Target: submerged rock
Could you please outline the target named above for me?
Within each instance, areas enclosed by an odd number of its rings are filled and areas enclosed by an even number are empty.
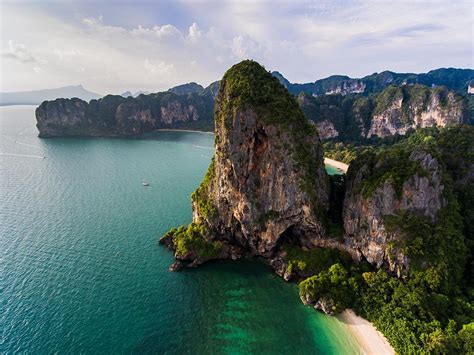
[[[179,260],[175,260],[171,265],[169,268],[169,271],[178,271],[182,269],[183,265],[183,263]]]

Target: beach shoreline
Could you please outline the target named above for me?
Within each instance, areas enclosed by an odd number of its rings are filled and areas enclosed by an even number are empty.
[[[343,172],[346,173],[348,169],[349,165],[342,162],[338,161],[328,158],[325,157],[324,159],[324,163],[338,169]]]
[[[345,324],[357,342],[364,354],[370,355],[374,354],[381,355],[394,355],[395,351],[383,335],[375,328],[373,324],[359,316],[351,309],[347,309],[337,316],[339,320]]]

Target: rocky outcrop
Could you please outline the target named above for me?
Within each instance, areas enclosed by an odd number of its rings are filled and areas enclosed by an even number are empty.
[[[311,306],[315,309],[323,312],[328,315],[333,315],[334,313],[334,302],[332,298],[325,296],[322,297],[317,299],[313,299],[312,295],[309,293],[301,293],[300,298],[303,304],[307,306]]]
[[[323,237],[325,233],[323,217],[328,207],[329,183],[324,167],[322,151],[316,129],[308,123],[293,97],[260,65],[252,61],[244,61],[228,70],[221,83],[216,109],[216,150],[214,160],[204,181],[193,196],[193,222],[207,224],[217,239],[240,246],[253,255],[271,256],[287,235],[298,236],[302,243],[311,243],[311,239]]]
[[[328,120],[323,120],[325,121],[319,122],[316,125],[321,139],[328,139],[338,137],[339,133],[335,128],[333,123]]]
[[[398,87],[392,87],[384,91],[377,97],[375,109],[371,122],[370,128],[367,134],[368,139],[372,136],[385,137],[395,135],[404,135],[410,130],[429,127],[445,127],[467,122],[467,102],[460,95],[442,88],[429,89],[419,85],[414,86]]]
[[[360,80],[354,79],[348,79],[350,80],[345,80],[338,84],[329,87],[325,93],[326,95],[331,94],[339,94],[344,95],[351,94],[355,93],[356,94],[364,93],[366,86],[366,84]]]
[[[53,101],[44,101],[36,110],[37,126],[40,137],[74,136],[124,136],[135,135],[152,131],[161,128],[189,128],[208,129],[212,128],[213,96],[195,93],[180,95],[168,92],[148,95],[141,95],[136,98],[109,95],[99,100],[92,100],[88,103],[79,99],[57,99]]]
[[[343,218],[345,233],[345,243],[349,248],[358,252],[360,257],[379,267],[384,266],[400,276],[406,273],[409,267],[409,260],[400,247],[400,243],[407,236],[388,227],[390,217],[408,212],[436,223],[437,212],[447,204],[443,196],[444,186],[442,179],[443,171],[438,160],[428,152],[421,149],[413,151],[408,157],[396,157],[400,159],[409,159],[404,168],[408,171],[396,171],[392,173],[393,178],[383,174],[393,168],[394,163],[388,157],[369,154],[363,157],[349,168],[346,194],[343,209]],[[400,174],[395,179],[394,174]]]
[[[71,99],[61,99],[53,101],[46,101],[39,106],[36,110],[37,126],[41,137],[45,137],[59,135],[79,135],[83,133],[89,132],[89,127],[94,127],[90,132],[92,136],[95,130],[101,131],[101,127],[96,127],[98,125],[90,119],[86,117],[86,111],[88,106],[87,102],[76,98]]]
[[[468,122],[470,116],[467,99],[459,94],[441,87],[430,88],[420,85],[406,85],[402,86],[391,86],[373,97],[354,95],[347,97],[340,95],[326,95],[314,97],[303,93],[298,96],[298,100],[306,116],[321,128],[321,139],[337,138],[344,141],[365,138],[370,138],[376,136],[382,138],[395,135],[404,135],[408,132],[419,128],[434,127],[442,128]]]

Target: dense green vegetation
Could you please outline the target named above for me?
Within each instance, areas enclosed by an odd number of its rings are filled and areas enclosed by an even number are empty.
[[[366,97],[359,95],[325,95],[314,97],[302,93],[297,99],[300,101],[301,107],[307,118],[315,122],[321,122],[327,120],[333,123],[334,127],[339,133],[338,140],[348,141],[356,141],[361,139],[361,128],[358,123],[358,121],[362,122],[362,126],[367,130],[370,125],[370,121],[373,110],[373,101]]]
[[[445,86],[460,93],[465,94],[467,90],[467,83],[474,78],[474,70],[470,69],[441,68],[420,74],[408,73],[397,73],[386,71],[371,74],[359,79],[356,79],[341,75],[334,75],[311,83],[297,84],[290,83],[282,77],[280,73],[275,72],[272,74],[278,76],[290,92],[294,95],[298,95],[302,92],[309,94],[322,95],[329,91],[333,90],[337,87],[342,87],[344,83],[351,84],[357,83],[365,85],[364,95],[374,94],[383,90],[390,85],[413,84],[421,84],[429,87],[434,86]]]
[[[324,155],[329,158],[349,164],[358,156],[362,154],[367,150],[370,151],[374,150],[374,146],[362,145],[356,145],[351,143],[347,143],[331,141],[326,141],[328,142],[323,143]]]
[[[240,109],[251,108],[256,111],[260,118],[267,124],[284,124],[291,129],[301,129],[312,133],[312,126],[307,123],[305,118],[295,99],[280,83],[277,78],[274,77],[255,61],[249,60],[245,60],[231,67],[225,74],[221,82],[221,86],[220,90],[225,93],[225,97],[222,97],[218,103],[219,107],[217,113],[216,120],[223,120],[232,121],[235,109]],[[226,122],[226,125],[232,125],[232,122]]]
[[[317,248],[309,250],[304,250],[294,244],[285,243],[282,247],[282,249],[285,253],[284,259],[288,266],[286,271],[291,274],[301,275],[299,276],[308,275],[315,275],[327,269],[332,265],[336,263],[340,263],[347,266],[350,264],[351,257],[347,253],[343,253],[336,250],[330,249]]]
[[[364,197],[370,197],[376,189],[386,182],[390,183],[393,187],[398,197],[402,194],[403,183],[416,174],[419,176],[426,176],[427,172],[422,167],[420,162],[411,158],[412,150],[404,144],[400,144],[388,149],[377,152],[371,151],[367,151],[360,155],[357,159],[352,162],[350,170],[348,172],[348,179],[364,165],[366,168],[361,186],[361,191]]]
[[[349,307],[353,304],[355,295],[353,291],[358,289],[357,279],[349,274],[346,269],[341,264],[337,263],[331,266],[327,269],[322,271],[317,274],[306,279],[299,284],[300,294],[308,295],[313,299],[318,299],[327,298],[333,301],[332,312],[337,313]]]
[[[215,161],[213,157],[206,173],[203,180],[197,189],[192,193],[191,198],[197,209],[201,217],[207,220],[209,220],[216,216],[217,211],[213,203],[209,197],[209,187],[215,173]]]
[[[178,228],[173,228],[161,238],[166,238],[171,237],[173,245],[175,249],[175,257],[181,259],[187,259],[191,255],[193,259],[197,259],[203,261],[217,257],[222,249],[222,243],[218,241],[209,241],[209,233],[206,226],[202,224],[192,223],[187,226],[188,227],[182,226]]]
[[[398,353],[403,354],[419,353],[440,354],[474,354],[474,289],[472,267],[473,257],[474,189],[472,177],[474,162],[474,127],[463,125],[439,130],[435,128],[419,130],[389,146],[384,143],[376,147],[368,148],[352,161],[348,177],[366,163],[369,168],[362,185],[369,192],[384,181],[389,180],[396,185],[409,178],[412,173],[419,172],[418,167],[405,163],[410,153],[416,150],[427,151],[438,160],[443,172],[444,197],[448,205],[437,212],[436,221],[405,212],[383,217],[388,231],[400,233],[404,236],[395,246],[402,249],[410,259],[410,270],[404,278],[399,279],[382,270],[368,270],[366,264],[349,265],[341,263],[326,268],[300,283],[300,292],[316,299],[323,297],[332,299],[336,312],[348,307],[354,308],[359,314],[372,322],[388,339]]]
[[[321,272],[302,281],[299,286],[301,295],[308,294],[312,299],[329,298],[334,302],[333,312],[339,312],[347,308],[353,308],[359,314],[373,323],[387,338],[398,354],[406,354],[422,353],[449,354],[473,353],[474,349],[474,308],[471,300],[457,288],[444,292],[440,289],[437,280],[429,270],[424,272],[411,272],[410,277],[405,280],[395,278],[381,269],[374,271],[366,271],[367,265],[353,265],[349,267],[336,263]]]

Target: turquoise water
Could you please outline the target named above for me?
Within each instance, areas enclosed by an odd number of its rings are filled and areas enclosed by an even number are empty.
[[[354,341],[339,321],[316,312],[300,304],[296,285],[286,283],[272,274],[270,268],[258,261],[220,262],[210,263],[198,269],[172,273],[167,271],[173,254],[157,244],[157,237],[173,226],[190,222],[191,216],[189,197],[204,175],[212,153],[213,135],[179,132],[163,132],[140,139],[38,139],[35,126],[34,106],[0,107],[0,227],[2,258],[1,328],[3,332],[0,353],[94,353],[98,354],[143,353],[214,353],[349,354],[357,352]],[[140,186],[144,178],[152,185],[147,188]]]
[[[326,165],[326,170],[329,175],[336,175],[340,174],[340,172],[337,168],[330,165]]]

